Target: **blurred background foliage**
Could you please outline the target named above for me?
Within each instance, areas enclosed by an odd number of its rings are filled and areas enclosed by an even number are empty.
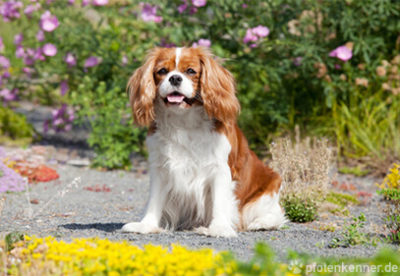
[[[297,124],[304,134],[329,137],[337,147],[339,155],[345,159],[361,161],[372,168],[385,171],[392,162],[400,159],[400,2],[395,0],[272,0],[268,1],[244,0],[216,0],[130,1],[126,0],[60,1],[0,1],[0,13],[6,22],[0,22],[0,34],[3,46],[0,50],[0,57],[8,59],[10,65],[1,62],[0,96],[4,106],[11,108],[17,106],[19,101],[29,101],[54,107],[53,117],[43,126],[50,131],[63,131],[71,129],[71,124],[89,120],[92,130],[88,143],[96,151],[95,165],[110,168],[129,167],[131,152],[144,152],[145,130],[133,126],[125,90],[128,78],[143,60],[148,50],[156,46],[166,47],[199,45],[208,47],[224,61],[224,65],[235,75],[242,111],[238,121],[253,148],[262,155],[274,138],[291,133]]]

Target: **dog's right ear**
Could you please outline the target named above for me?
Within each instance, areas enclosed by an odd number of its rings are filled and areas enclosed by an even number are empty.
[[[127,91],[128,93],[133,115],[135,122],[141,126],[149,126],[153,122],[155,117],[154,110],[154,101],[156,97],[156,87],[153,74],[155,63],[159,53],[159,49],[157,48],[149,53],[144,64],[136,70],[129,80],[127,87]]]

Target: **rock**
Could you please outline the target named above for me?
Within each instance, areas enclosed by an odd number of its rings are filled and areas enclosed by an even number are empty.
[[[90,165],[90,161],[87,159],[72,159],[67,161],[67,164],[72,166],[83,167],[88,166]]]

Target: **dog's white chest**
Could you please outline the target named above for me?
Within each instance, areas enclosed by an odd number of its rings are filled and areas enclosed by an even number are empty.
[[[211,202],[210,186],[212,181],[218,173],[221,173],[221,168],[225,168],[224,172],[230,170],[227,162],[231,147],[229,142],[225,136],[214,131],[207,127],[201,127],[194,129],[170,128],[161,130],[148,137],[147,142],[149,153],[149,161],[151,177],[156,174],[159,179],[164,193],[168,194],[163,214],[164,221],[161,223],[167,227],[178,228],[189,228],[199,225],[207,224],[211,217],[211,206],[207,206],[206,202]]]
[[[147,138],[147,143],[149,150],[149,162],[151,167],[156,167],[165,173],[170,176],[177,177],[181,180],[187,183],[192,179],[203,174],[207,174],[207,169],[214,166],[227,165],[227,162],[231,147],[226,136],[205,128],[193,129],[188,130],[178,128],[172,129],[172,128],[165,132],[160,131]]]

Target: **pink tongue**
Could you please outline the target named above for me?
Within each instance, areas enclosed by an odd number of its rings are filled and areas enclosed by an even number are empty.
[[[168,95],[167,98],[168,102],[175,103],[181,103],[183,101],[184,97],[183,95]]]

